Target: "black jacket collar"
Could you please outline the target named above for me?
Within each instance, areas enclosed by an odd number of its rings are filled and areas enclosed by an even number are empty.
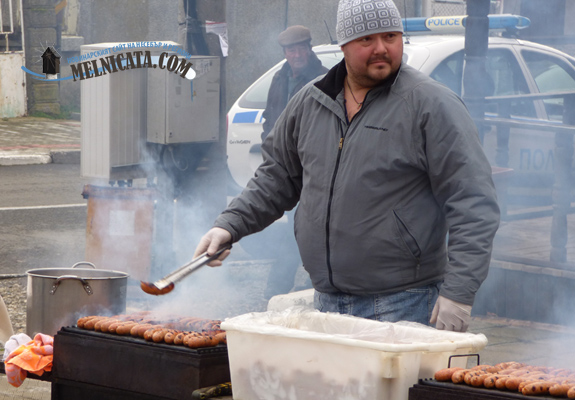
[[[331,98],[335,100],[338,94],[342,91],[347,73],[345,62],[345,60],[342,60],[328,71],[328,72],[322,79],[315,83],[315,86],[325,93]],[[379,85],[375,88],[388,88],[394,83],[401,69],[401,65],[399,70],[391,76],[386,79]]]

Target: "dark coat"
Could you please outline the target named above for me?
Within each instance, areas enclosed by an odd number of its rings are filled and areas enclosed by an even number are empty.
[[[288,97],[288,79],[292,72],[290,66],[286,61],[282,67],[274,76],[269,89],[266,108],[263,113],[263,117],[265,120],[263,124],[262,141],[265,139],[273,127],[276,121],[285,108],[289,99],[309,82],[318,76],[327,73],[328,69],[322,65],[316,54],[313,51],[310,56],[310,60],[308,66],[299,77],[299,80]]]

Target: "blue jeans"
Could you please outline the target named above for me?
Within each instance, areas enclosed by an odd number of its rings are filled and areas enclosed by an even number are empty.
[[[314,299],[314,307],[323,312],[334,312],[381,321],[391,322],[410,321],[428,325],[432,311],[438,296],[440,284],[438,283],[389,294],[384,294],[361,296],[350,295],[341,293],[322,293],[315,290]]]

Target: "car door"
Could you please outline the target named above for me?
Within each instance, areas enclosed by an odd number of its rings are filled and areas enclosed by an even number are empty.
[[[575,91],[575,61],[571,61],[560,56],[543,52],[535,49],[524,48],[526,49],[520,49],[520,53],[537,89],[537,93],[546,93]],[[562,121],[564,112],[564,103],[563,98],[556,98],[552,99],[546,99],[542,101],[545,113],[545,119],[552,121]]]
[[[514,128],[509,129],[502,126],[488,126],[483,138],[484,150],[491,164],[496,166],[513,168],[514,172],[510,185],[531,189],[535,183],[538,188],[551,186],[549,179],[553,170],[553,141],[549,141],[548,133],[530,129]],[[525,123],[547,118],[543,102],[526,99],[515,99],[507,103],[507,108],[502,108],[501,103],[489,102],[489,97],[497,97],[537,93],[537,88],[518,52],[509,44],[491,44],[487,52],[486,63],[487,78],[481,83],[488,100],[486,104],[486,116],[504,115],[516,121]],[[430,76],[454,90],[457,94],[462,95],[462,77],[464,66],[464,51],[462,50],[446,58],[431,72]]]

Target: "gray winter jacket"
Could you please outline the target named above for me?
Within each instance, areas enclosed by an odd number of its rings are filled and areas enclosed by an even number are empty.
[[[383,84],[369,91],[362,108],[349,123],[344,110],[343,83],[347,72],[343,61],[319,80],[304,87],[289,103],[262,147],[264,161],[244,190],[217,219],[215,225],[231,232],[234,241],[264,228],[298,204],[295,220],[295,232],[305,269],[309,272],[314,288],[322,292],[342,292],[358,295],[394,292],[444,280],[440,294],[452,300],[472,305],[477,290],[487,275],[494,236],[499,224],[499,211],[490,167],[478,138],[476,128],[460,98],[447,88],[404,63],[398,73]]]

